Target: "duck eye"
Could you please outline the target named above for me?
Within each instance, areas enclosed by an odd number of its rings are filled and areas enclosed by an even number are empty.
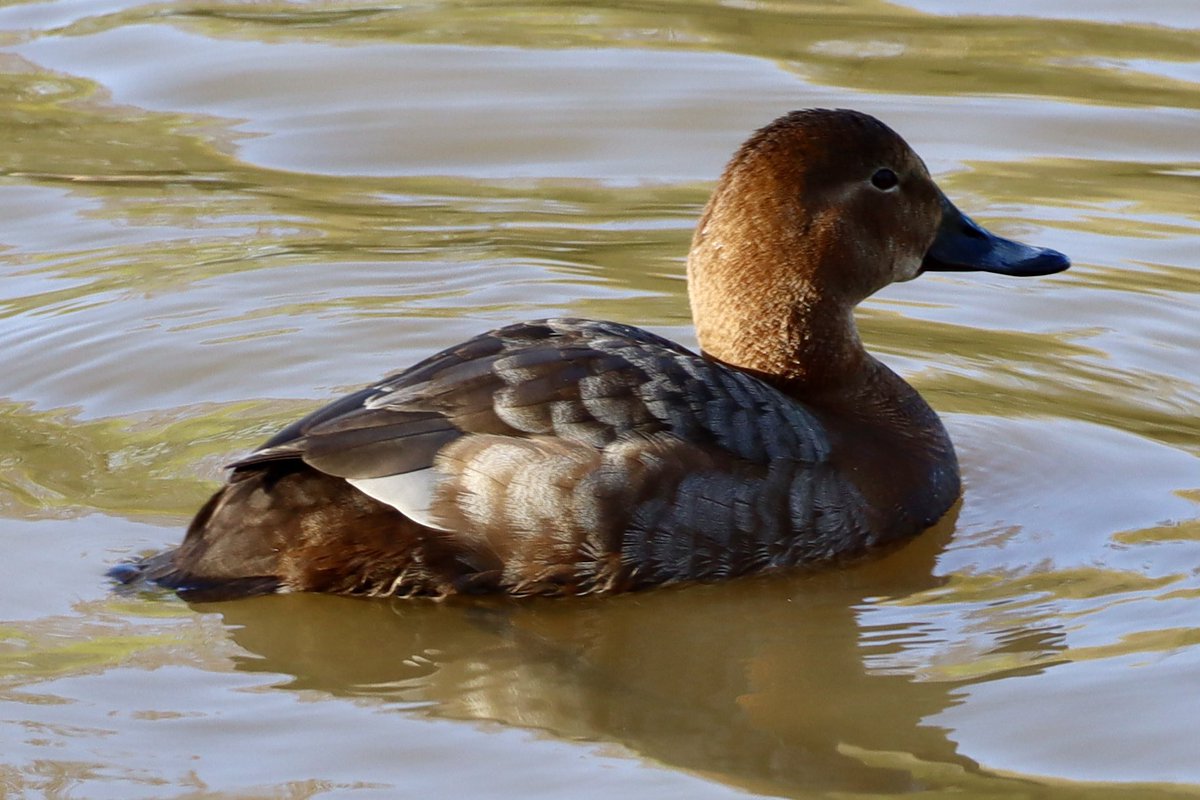
[[[874,187],[882,191],[889,191],[898,186],[899,181],[898,177],[894,171],[888,168],[880,168],[871,176],[871,182]]]

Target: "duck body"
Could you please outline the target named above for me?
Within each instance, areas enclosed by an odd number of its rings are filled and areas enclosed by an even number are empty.
[[[736,153],[701,220],[689,258],[689,283],[701,354],[644,330],[612,322],[560,318],[522,323],[485,333],[332,403],[287,427],[233,467],[231,478],[198,513],[179,547],[112,571],[120,581],[149,580],[199,600],[283,591],[316,591],[377,596],[501,592],[518,595],[606,593],[686,581],[717,579],[833,560],[918,533],[936,522],[957,499],[961,487],[953,447],[940,420],[915,390],[863,349],[853,322],[852,306],[882,286],[933,269],[984,269],[1015,274],[1046,274],[1067,268],[1062,254],[993,237],[958,212],[932,183],[923,165],[898,135],[871,117],[851,111],[809,111],[790,114],[758,132]]]

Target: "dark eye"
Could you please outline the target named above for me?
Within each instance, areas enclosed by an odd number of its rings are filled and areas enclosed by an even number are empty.
[[[881,168],[874,173],[871,178],[871,182],[874,187],[882,191],[888,191],[898,186],[899,180],[895,172],[888,168]]]

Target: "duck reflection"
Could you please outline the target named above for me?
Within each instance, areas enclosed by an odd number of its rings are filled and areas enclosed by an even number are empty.
[[[954,512],[936,528],[901,550],[836,571],[745,580],[599,599],[513,601],[501,599],[444,602],[365,601],[313,595],[272,596],[209,607],[223,616],[236,642],[251,653],[237,661],[239,670],[288,674],[287,687],[419,704],[436,716],[488,720],[549,731],[561,737],[616,742],[657,761],[737,785],[773,793],[812,790],[895,792],[920,788],[921,780],[910,768],[912,760],[975,769],[941,730],[921,723],[954,702],[954,683],[915,681],[909,673],[867,669],[865,653],[878,660],[882,648],[902,649],[902,635],[892,645],[864,642],[857,611],[874,598],[904,596],[939,585],[932,567],[954,524]],[[907,763],[864,755],[904,753]]]

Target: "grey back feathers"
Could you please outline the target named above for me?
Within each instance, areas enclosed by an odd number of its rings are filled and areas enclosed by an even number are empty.
[[[867,525],[854,511],[863,505],[854,487],[829,465],[829,436],[815,415],[772,387],[643,330],[610,322],[552,319],[515,325],[478,336],[338,401],[289,426],[234,467],[241,472],[297,458],[322,473],[338,477],[425,527],[452,537],[496,586],[513,593],[584,593],[675,581],[715,578],[830,557],[857,537],[866,545]]]

